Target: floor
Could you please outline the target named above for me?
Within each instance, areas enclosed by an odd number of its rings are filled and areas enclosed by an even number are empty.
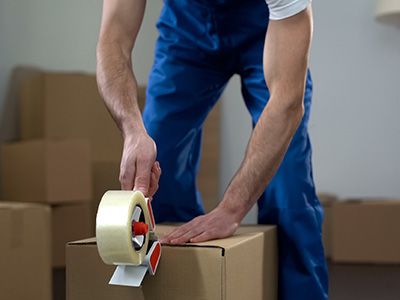
[[[335,265],[331,264],[329,267],[330,279],[330,295],[329,300],[400,300],[400,265],[393,266],[373,265]]]
[[[371,265],[339,265],[329,264],[330,280],[330,300],[400,300],[400,265],[393,266]],[[53,271],[53,300],[65,300],[65,269],[57,269]]]

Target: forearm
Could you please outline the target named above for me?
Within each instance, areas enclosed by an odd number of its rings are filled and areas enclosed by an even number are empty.
[[[280,164],[295,133],[302,119],[304,111],[303,100],[307,70],[309,50],[312,36],[312,26],[311,7],[297,15],[281,21],[271,21],[269,26],[264,49],[264,69],[265,77],[271,96],[254,129],[246,151],[245,157],[239,169],[232,180],[225,193],[223,200],[220,205],[235,212],[240,220],[247,213],[261,195],[278,169]]]
[[[144,129],[137,101],[137,83],[133,72],[131,56],[134,45],[143,19],[146,1],[144,0],[103,0],[103,13],[97,49],[97,78],[99,89],[107,107],[119,128],[124,136],[136,131]]]
[[[123,136],[144,128],[137,100],[137,83],[133,73],[130,53],[125,53],[117,43],[109,42],[99,42],[97,50],[97,79],[100,92],[104,100],[106,105],[117,125],[120,129]]]
[[[268,105],[262,114],[253,132],[246,151],[245,157],[240,168],[232,180],[224,196],[224,200],[221,205],[238,212],[240,220],[246,214],[257,201],[276,172],[286,152],[292,138],[301,121],[303,114],[303,107],[300,105],[296,107],[285,108]]]

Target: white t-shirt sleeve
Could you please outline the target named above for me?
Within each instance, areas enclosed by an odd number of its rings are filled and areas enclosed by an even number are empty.
[[[311,0],[266,0],[266,2],[268,6],[270,14],[270,20],[278,20],[287,18],[292,16],[302,11],[307,8],[307,7],[311,2]]]

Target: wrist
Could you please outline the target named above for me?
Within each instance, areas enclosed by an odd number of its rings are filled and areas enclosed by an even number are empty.
[[[228,187],[227,191],[226,191],[222,200],[219,204],[218,207],[226,211],[232,215],[233,215],[235,219],[239,224],[241,221],[252,207],[247,200],[248,199],[242,198],[242,194],[238,193],[235,193],[231,187]]]
[[[126,139],[140,135],[146,132],[140,113],[135,117],[136,116],[131,116],[127,117],[124,121],[121,122],[121,130],[123,138]]]

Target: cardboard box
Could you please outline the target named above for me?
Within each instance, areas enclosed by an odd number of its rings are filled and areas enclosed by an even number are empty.
[[[326,257],[329,258],[331,257],[332,248],[331,241],[331,237],[332,235],[331,230],[332,230],[331,226],[332,220],[332,206],[335,201],[337,201],[337,197],[333,194],[327,193],[318,193],[318,197],[323,207],[324,211],[324,220],[322,230],[322,235],[325,254]]]
[[[106,108],[99,94],[95,76],[91,75],[75,73],[53,73],[39,72],[34,76],[29,78],[21,83],[20,98],[20,135],[22,139],[32,139],[43,138],[47,139],[60,138],[86,138],[90,140],[93,152],[93,161],[100,161],[120,158],[122,147],[122,140],[121,135]]]
[[[400,200],[383,200],[376,199],[376,201],[368,200],[350,200],[342,202],[336,202],[332,207],[332,259],[334,262],[349,263],[400,263]]]
[[[56,268],[65,267],[65,247],[68,242],[93,236],[95,226],[91,218],[91,203],[83,203],[81,204],[60,205],[51,207],[52,225],[52,266]]]
[[[220,142],[221,138],[220,127],[220,118],[221,104],[217,103],[213,109],[209,114],[204,124],[200,166],[197,178],[197,184],[202,196],[205,211],[208,212],[215,208],[221,199],[219,197],[220,173]]]
[[[0,298],[18,300],[32,299],[51,300],[51,257],[50,211],[49,207],[42,205],[22,203],[18,203],[0,202],[0,282]]]
[[[105,265],[101,260],[97,251],[95,239],[74,242],[67,244],[67,300],[95,299],[99,300],[110,299],[129,300],[133,299],[194,300],[206,299],[215,300],[220,299],[237,300],[250,299],[255,300],[259,299],[268,300],[277,299],[277,253],[276,228],[272,226],[255,226],[242,229],[234,237],[197,244],[187,244],[183,246],[163,246],[160,264],[155,276],[146,275],[142,288],[135,288],[109,285],[108,282],[116,266]],[[158,226],[157,230],[159,235],[169,231],[173,227],[163,226]]]
[[[2,147],[2,186],[3,198],[10,201],[31,202],[40,202],[54,204],[88,201],[92,198],[92,187],[90,146],[88,142],[84,140],[60,140],[56,141],[35,140],[6,144]]]

